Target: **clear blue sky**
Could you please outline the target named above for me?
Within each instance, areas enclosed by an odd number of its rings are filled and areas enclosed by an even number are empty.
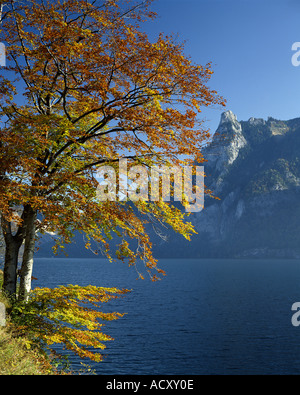
[[[300,67],[294,67],[291,62],[291,58],[294,53],[291,49],[293,43],[300,41],[300,0],[154,0],[151,9],[159,14],[154,21],[147,22],[142,28],[146,30],[151,39],[155,39],[160,32],[178,34],[180,41],[186,41],[186,54],[190,56],[195,63],[202,64],[212,62],[214,74],[208,86],[216,90],[227,100],[227,109],[233,111],[237,116],[238,120],[248,120],[251,116],[265,119],[269,116],[284,120],[300,117]],[[208,120],[207,125],[213,133],[219,124],[220,114],[224,109],[215,108],[203,112],[203,116]]]
[[[300,0],[155,0],[152,6],[152,10],[158,13],[158,18],[144,26],[149,36],[154,38],[161,31],[167,34],[178,33],[180,40],[186,40],[186,54],[191,56],[195,63],[204,64],[212,61],[214,74],[209,84],[211,88],[215,89],[227,99],[227,105],[226,109],[231,110],[237,115],[238,120],[248,120],[251,116],[265,119],[269,116],[283,120],[300,117],[300,67],[294,67],[291,62],[291,58],[294,53],[291,49],[293,43],[300,40]],[[217,128],[222,110],[212,109],[204,112],[205,117],[210,120],[207,124],[213,133]]]

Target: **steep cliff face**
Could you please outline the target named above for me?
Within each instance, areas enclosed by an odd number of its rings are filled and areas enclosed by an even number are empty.
[[[223,182],[225,177],[234,161],[237,159],[239,152],[247,143],[247,142],[242,132],[242,128],[235,115],[230,110],[221,115],[221,120],[212,142],[208,148],[204,149],[204,156],[208,161],[205,165],[206,168],[213,173],[210,182],[212,188],[217,192],[222,189]]]

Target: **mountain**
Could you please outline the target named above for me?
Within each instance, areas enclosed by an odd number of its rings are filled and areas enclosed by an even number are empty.
[[[270,117],[266,120],[254,118],[244,121],[238,122],[236,117],[230,110],[221,115],[221,121],[211,143],[204,151],[204,157],[208,160],[205,164],[206,184],[220,200],[206,197],[204,210],[194,216],[193,222],[198,233],[193,239],[190,249],[185,241],[182,254],[186,254],[190,257],[207,257],[236,258],[240,257],[273,258],[285,257],[292,258],[300,257],[300,118],[284,121],[274,119]],[[171,242],[169,248],[173,250],[172,244],[177,244]]]
[[[258,118],[251,118],[247,121],[238,121],[236,116],[229,110],[221,115],[220,123],[211,143],[202,151],[207,161],[204,165],[206,175],[205,184],[219,200],[206,195],[204,210],[191,216],[189,220],[193,222],[198,234],[193,236],[191,242],[187,242],[180,236],[165,230],[167,241],[153,234],[154,252],[157,257],[216,258],[238,258],[242,257],[269,258],[300,258],[300,118],[284,121],[274,119],[270,117],[266,120]],[[82,236],[76,235],[76,243],[66,250],[70,256],[86,256],[90,254],[84,247]],[[39,256],[49,255],[49,242],[41,244]]]

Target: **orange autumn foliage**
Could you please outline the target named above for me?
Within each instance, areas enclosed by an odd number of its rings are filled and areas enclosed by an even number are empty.
[[[96,193],[97,183],[95,173],[98,165],[113,164],[120,158],[128,158],[129,165],[140,164],[147,166],[166,164],[181,166],[205,161],[200,150],[211,136],[200,118],[201,108],[213,105],[224,105],[224,100],[206,85],[213,74],[211,64],[197,65],[184,53],[184,45],[171,36],[160,34],[156,41],[151,42],[141,28],[143,21],[156,17],[150,10],[151,0],[136,5],[129,1],[89,1],[85,0],[27,1],[8,0],[4,3],[0,39],[7,46],[7,74],[0,76],[0,115],[3,121],[0,132],[0,211],[6,223],[14,222],[21,230],[17,235],[25,239],[24,219],[16,213],[16,207],[30,208],[29,213],[38,213],[42,219],[38,226],[40,232],[52,231],[62,236],[58,244],[69,243],[75,230],[85,233],[88,240],[97,240],[106,256],[112,258],[108,244],[114,233],[122,238],[116,255],[120,259],[128,258],[131,265],[141,258],[150,274],[157,269],[157,260],[152,256],[151,242],[144,225],[150,221],[162,221],[188,239],[194,232],[192,224],[186,221],[183,212],[168,202],[98,202]],[[137,240],[138,247],[133,249],[128,240]],[[155,274],[151,274],[153,280],[157,278]]]

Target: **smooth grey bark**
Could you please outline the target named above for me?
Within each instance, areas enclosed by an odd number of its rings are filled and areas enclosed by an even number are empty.
[[[24,248],[23,257],[20,275],[19,300],[27,300],[29,291],[31,290],[31,284],[33,264],[33,260],[35,248],[36,232],[36,226],[37,212],[31,209],[33,208],[28,208],[24,221],[24,225],[26,229],[25,243]]]

